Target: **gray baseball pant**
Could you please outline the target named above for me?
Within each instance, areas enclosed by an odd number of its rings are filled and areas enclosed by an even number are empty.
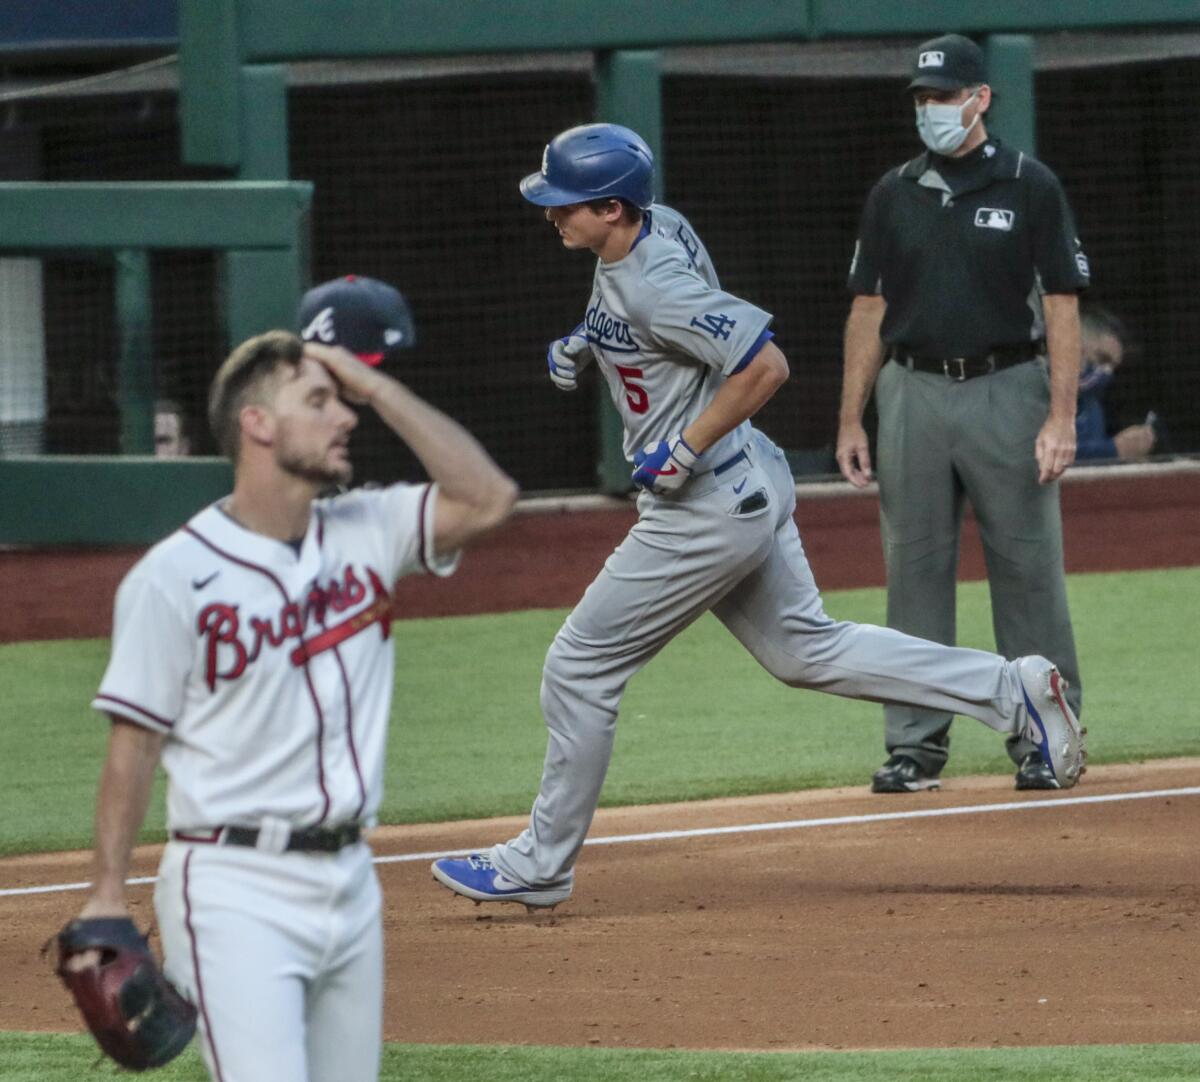
[[[611,556],[555,638],[545,661],[540,701],[550,735],[540,788],[527,829],[517,838],[493,848],[490,855],[500,872],[527,886],[563,886],[572,883],[573,867],[591,824],[611,756],[619,703],[627,682],[675,636],[710,609],[767,670],[789,686],[815,689],[851,698],[911,704],[973,716],[1006,736],[1014,730],[1021,690],[1013,669],[997,654],[940,645],[881,627],[833,620],[825,612],[794,521],[795,486],[783,454],[768,438],[755,432],[744,461],[726,472],[698,475],[675,497],[640,496],[638,522]]]
[[[883,365],[876,386],[879,427],[877,458],[883,540],[888,579],[888,626],[947,645],[956,641],[956,580],[964,502],[969,501],[977,519],[986,562],[995,642],[1005,657],[1039,654],[1053,659],[1069,684],[1065,697],[1078,717],[1082,711],[1082,689],[1066,591],[1058,482],[1040,486],[1033,445],[1049,409],[1049,374],[1045,360],[1036,360],[959,383],[937,374],[912,371],[894,362]],[[953,711],[895,704],[884,707],[887,752],[912,757],[927,773],[938,774],[948,758]],[[1008,753],[1016,764],[1035,748],[1029,740],[1013,736],[1008,743]]]

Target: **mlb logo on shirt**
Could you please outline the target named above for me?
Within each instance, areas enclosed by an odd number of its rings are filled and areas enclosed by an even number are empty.
[[[945,55],[943,51],[931,50],[920,53],[918,61],[918,68],[921,69],[932,67],[944,67]]]
[[[977,227],[993,229],[1003,231],[1011,231],[1014,219],[1014,212],[1010,210],[990,208],[980,208],[976,214],[974,223]]]

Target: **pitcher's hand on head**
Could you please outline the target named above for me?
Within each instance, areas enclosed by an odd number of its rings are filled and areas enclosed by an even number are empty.
[[[374,391],[386,381],[387,377],[374,368],[370,367],[343,347],[325,345],[314,342],[304,342],[304,355],[323,365],[339,385],[342,396],[349,402],[362,405],[369,401]]]

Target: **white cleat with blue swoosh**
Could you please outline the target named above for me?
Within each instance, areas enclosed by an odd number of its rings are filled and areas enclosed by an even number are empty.
[[[1023,694],[1023,702],[1018,705],[1017,731],[1032,742],[1062,789],[1073,787],[1085,770],[1086,752],[1085,733],[1065,698],[1067,683],[1055,665],[1043,657],[1034,655],[1017,659],[1014,663]]]

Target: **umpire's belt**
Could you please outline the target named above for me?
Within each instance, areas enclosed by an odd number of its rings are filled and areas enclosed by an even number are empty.
[[[196,843],[232,845],[263,849],[270,851],[328,852],[333,853],[358,842],[362,834],[361,823],[348,823],[336,827],[314,828],[287,833],[285,842],[283,834],[271,839],[267,837],[268,831],[254,827],[228,826],[206,831],[171,831],[173,840]]]
[[[985,375],[1029,361],[1043,354],[1045,347],[1044,341],[1037,341],[1015,346],[997,347],[988,353],[974,356],[946,358],[925,356],[912,352],[902,345],[892,346],[891,355],[893,360],[912,371],[928,372],[943,375],[952,381],[961,381]]]

